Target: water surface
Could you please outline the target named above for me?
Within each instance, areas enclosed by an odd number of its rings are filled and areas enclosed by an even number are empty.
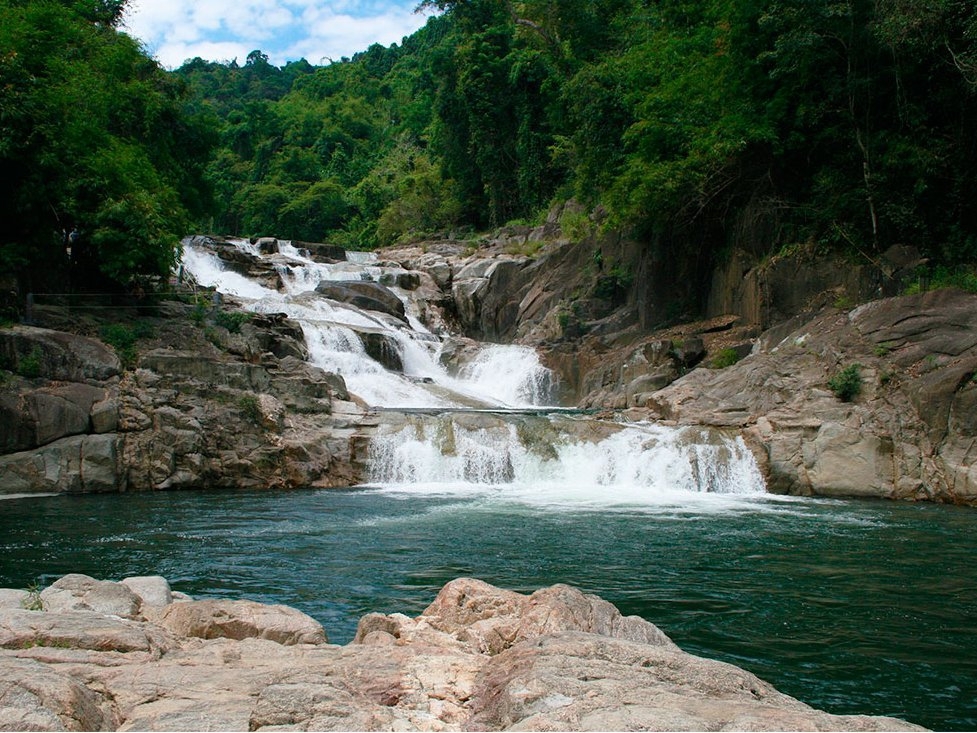
[[[527,500],[501,488],[483,487],[477,490],[372,490],[265,492],[200,492],[46,497],[0,501],[0,587],[44,585],[71,571],[108,579],[150,574],[167,576],[174,588],[198,597],[248,598],[294,606],[322,621],[333,643],[349,642],[359,617],[371,611],[419,614],[446,581],[469,575],[524,593],[557,582],[567,582],[656,623],[687,651],[732,662],[750,670],[787,693],[832,712],[894,715],[939,730],[977,729],[977,562],[977,512],[960,508],[875,502],[834,501],[706,494],[665,496],[638,506]]]

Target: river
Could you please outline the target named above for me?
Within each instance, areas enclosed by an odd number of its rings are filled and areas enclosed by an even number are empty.
[[[803,701],[831,712],[892,715],[939,730],[977,729],[977,562],[973,510],[943,506],[704,493],[609,501],[603,489],[533,500],[504,486],[442,485],[277,492],[198,492],[69,496],[5,500],[0,506],[0,586],[45,585],[69,571],[109,579],[148,574],[164,574],[175,588],[197,597],[246,598],[295,606],[321,621],[334,644],[350,641],[360,616],[370,611],[419,614],[447,580],[467,575],[525,593],[556,582],[569,583],[656,623],[687,651],[736,663]]]

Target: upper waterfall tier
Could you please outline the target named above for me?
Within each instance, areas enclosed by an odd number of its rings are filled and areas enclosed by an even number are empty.
[[[412,280],[402,268],[379,262],[371,253],[356,253],[344,262],[319,263],[289,242],[278,242],[276,250],[268,254],[246,240],[235,239],[219,245],[196,238],[185,240],[182,267],[197,283],[241,299],[245,307],[256,312],[283,312],[302,325],[312,364],[343,376],[350,391],[371,406],[416,408],[421,407],[525,407],[553,403],[554,381],[552,373],[542,366],[534,349],[518,346],[483,345],[452,373],[442,362],[443,348],[450,334],[429,329],[422,320],[423,304],[407,286]]]

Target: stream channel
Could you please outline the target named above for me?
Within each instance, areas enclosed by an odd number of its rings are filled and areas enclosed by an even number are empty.
[[[977,540],[973,510],[942,506],[782,497],[767,494],[751,454],[737,435],[643,423],[616,423],[552,405],[556,387],[530,348],[486,345],[453,373],[438,360],[447,335],[427,330],[409,291],[391,288],[406,304],[406,318],[396,318],[339,304],[310,292],[320,280],[390,280],[385,269],[365,256],[337,265],[317,264],[286,242],[271,256],[242,241],[232,245],[271,263],[281,275],[284,293],[227,270],[213,252],[187,244],[183,266],[200,283],[234,296],[255,312],[284,312],[302,324],[312,363],[344,376],[350,391],[380,411],[381,427],[370,448],[370,483],[346,489],[261,492],[164,492],[116,495],[72,495],[6,500],[0,519],[0,587],[42,586],[71,571],[114,580],[131,575],[163,574],[175,589],[200,597],[246,598],[290,605],[320,620],[333,643],[348,643],[361,616],[371,611],[419,614],[448,580],[467,575],[526,594],[556,582],[569,583],[656,623],[686,651],[738,664],[807,703],[831,712],[893,715],[938,730],[977,730]],[[360,332],[380,332],[397,346],[404,372],[392,372],[365,355]]]

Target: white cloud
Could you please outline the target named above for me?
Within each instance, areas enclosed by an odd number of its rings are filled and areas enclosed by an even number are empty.
[[[423,25],[427,18],[413,12],[418,0],[333,0],[326,4],[319,0],[151,0],[132,0],[125,21],[125,30],[141,41],[163,66],[173,68],[196,56],[209,60],[228,61],[235,58],[242,64],[250,51],[259,49],[268,55],[272,63],[279,65],[304,57],[314,64],[320,64],[362,51],[374,43],[385,45],[397,43]]]

